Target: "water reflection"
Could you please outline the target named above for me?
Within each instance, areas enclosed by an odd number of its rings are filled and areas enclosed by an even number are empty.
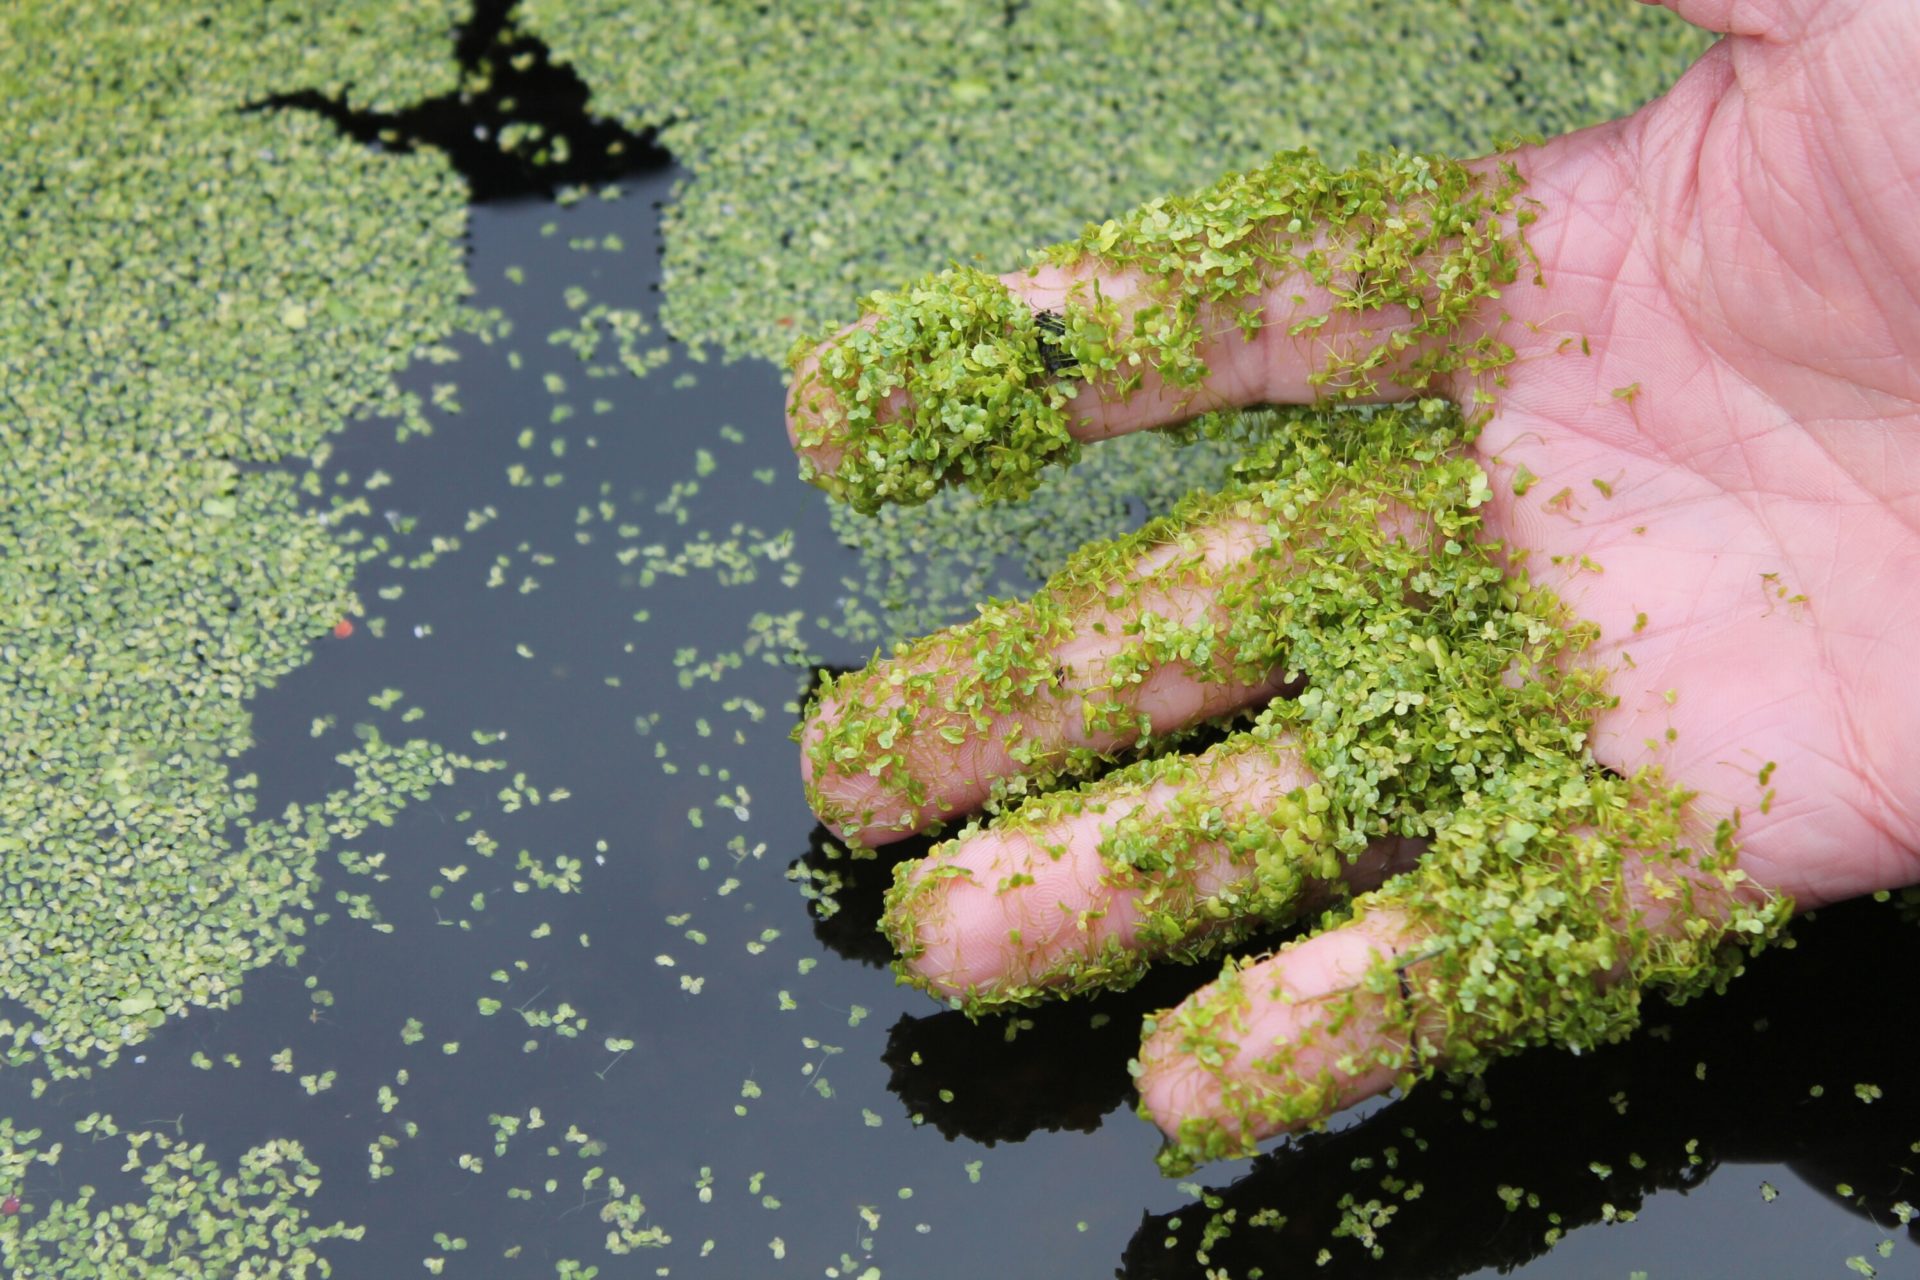
[[[891,1072],[887,1087],[900,1098],[909,1114],[920,1114],[949,1138],[963,1138],[986,1145],[1021,1141],[1038,1131],[1094,1131],[1109,1113],[1137,1102],[1127,1064],[1138,1047],[1140,1020],[1149,1012],[1178,1001],[1212,972],[1177,967],[1156,972],[1131,991],[973,1021],[955,1011],[899,1019],[890,1030],[884,1060]]]
[[[924,855],[934,842],[924,837],[911,838],[881,850],[849,850],[822,826],[814,826],[806,851],[790,865],[788,875],[808,901],[814,935],[824,946],[843,957],[867,965],[884,968],[892,963],[893,950],[878,928],[885,893],[897,864]]]
[[[1547,1253],[1554,1240],[1580,1226],[1631,1216],[1657,1190],[1688,1190],[1738,1164],[1782,1163],[1822,1194],[1896,1235],[1905,1202],[1920,1199],[1920,1100],[1904,1090],[1867,1102],[1868,1086],[1913,1078],[1901,1039],[1863,1031],[1913,1014],[1912,1002],[1865,978],[1912,947],[1911,929],[1872,904],[1853,904],[1801,930],[1817,965],[1789,952],[1766,957],[1725,997],[1651,1013],[1649,1029],[1625,1045],[1582,1057],[1540,1052],[1504,1065],[1472,1085],[1424,1088],[1341,1132],[1309,1136],[1260,1158],[1245,1175],[1171,1214],[1146,1216],[1125,1252],[1121,1274],[1131,1280],[1252,1274],[1283,1275],[1302,1270],[1383,1277],[1457,1277],[1489,1267],[1505,1271]],[[1920,1222],[1904,1227],[1909,1241],[1920,1242]],[[1772,1198],[1752,1171],[1757,1199]],[[1804,1203],[1777,1211],[1803,1215]]]

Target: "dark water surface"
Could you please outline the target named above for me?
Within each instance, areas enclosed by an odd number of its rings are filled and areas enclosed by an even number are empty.
[[[1208,1275],[1194,1254],[1212,1211],[1154,1171],[1155,1132],[1132,1116],[1126,1067],[1140,1015],[1205,980],[1205,970],[1163,975],[1128,996],[1043,1010],[1010,1042],[1003,1024],[972,1025],[893,985],[873,923],[886,865],[831,860],[801,796],[791,729],[809,670],[747,645],[755,616],[801,611],[814,659],[857,665],[867,650],[812,623],[840,618],[858,567],[830,533],[822,498],[793,478],[770,366],[694,362],[682,348],[645,378],[595,377],[547,334],[577,321],[565,291],[650,314],[658,298],[658,210],[676,175],[654,158],[611,200],[502,199],[475,205],[470,263],[477,306],[502,308],[513,334],[409,375],[420,392],[453,381],[460,406],[430,437],[398,444],[377,424],[341,436],[325,474],[344,472],[403,557],[452,536],[461,544],[424,570],[369,561],[359,589],[384,634],[363,623],[255,705],[262,813],[339,785],[356,721],[507,760],[505,772],[466,777],[355,848],[385,855],[383,882],[324,866],[328,894],[370,892],[391,934],[334,907],[299,968],[254,974],[240,1009],[168,1024],[133,1061],[32,1101],[15,1075],[0,1081],[0,1111],[59,1135],[90,1110],[203,1139],[223,1161],[273,1135],[298,1138],[326,1172],[315,1216],[366,1224],[366,1239],[331,1249],[340,1276],[417,1276],[434,1256],[455,1276],[551,1276],[563,1257],[599,1266],[601,1276],[860,1276],[872,1265],[891,1278]],[[1452,1277],[1517,1266],[1547,1276],[1847,1276],[1850,1257],[1887,1275],[1920,1275],[1920,1243],[1892,1207],[1920,1197],[1920,1098],[1912,1068],[1914,935],[1883,908],[1860,904],[1805,926],[1798,950],[1766,956],[1728,998],[1650,1014],[1654,1031],[1604,1054],[1529,1056],[1470,1088],[1428,1088],[1256,1162],[1208,1167],[1197,1178],[1236,1219],[1208,1256],[1231,1273]],[[672,1243],[616,1257],[603,1249],[606,1176],[581,1184],[594,1165],[623,1181]],[[30,1188],[41,1201],[122,1174],[76,1144]],[[582,861],[577,892],[538,888],[515,867],[518,851]],[[701,538],[740,550],[642,585],[642,566]],[[1378,1235],[1379,1259],[1337,1225],[1371,1198],[1400,1206]],[[839,914],[822,921],[794,878],[810,869],[843,878]],[[573,1036],[522,1017],[565,1002],[588,1022]],[[543,1116],[496,1156],[490,1115],[527,1115]],[[499,793],[518,772],[544,799],[504,813]],[[368,1178],[368,1145],[384,1135],[392,1177]],[[296,1078],[330,1069],[333,1087],[309,1097]],[[367,702],[388,687],[404,695],[386,712]],[[405,1070],[390,1114],[375,1098]],[[294,1071],[271,1071],[269,1057],[290,1046]]]

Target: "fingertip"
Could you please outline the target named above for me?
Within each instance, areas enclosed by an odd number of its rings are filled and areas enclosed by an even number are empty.
[[[952,898],[956,887],[972,879],[968,870],[936,856],[899,866],[881,917],[880,928],[895,950],[901,971],[913,985],[942,1000],[957,1000],[995,980],[997,955],[983,948],[969,945],[958,926]]]
[[[824,488],[839,466],[842,450],[833,441],[833,424],[840,416],[830,394],[817,377],[822,350],[827,343],[813,348],[793,365],[786,401],[785,426],[790,445],[799,460],[802,478]]]
[[[1370,916],[1350,925],[1315,935],[1266,959],[1229,969],[1220,978],[1152,1021],[1142,1043],[1137,1081],[1143,1112],[1189,1160],[1251,1154],[1258,1141],[1317,1126],[1340,1110],[1392,1088],[1409,1049],[1387,999],[1368,990],[1368,974],[1395,955],[1396,920]]]
[[[1198,1058],[1182,1050],[1180,1033],[1174,1025],[1163,1021],[1153,1021],[1143,1040],[1135,1074],[1142,1111],[1169,1140],[1179,1143],[1183,1129],[1198,1123],[1220,1123],[1227,1119],[1220,1077],[1201,1063]]]
[[[970,830],[896,873],[896,890],[889,895],[883,927],[900,952],[904,968],[916,985],[945,1000],[961,999],[977,1008],[1026,1002],[1041,992],[1056,992],[1128,945],[1124,939],[1135,918],[1131,905],[1105,881],[1104,868],[1085,833],[1060,833],[1058,852],[1051,852],[1031,834],[992,827]]]
[[[801,779],[807,803],[820,823],[835,837],[857,848],[870,849],[903,840],[924,824],[920,809],[868,770],[839,768],[831,758],[830,726],[842,718],[841,696],[828,684],[811,704],[798,735]]]

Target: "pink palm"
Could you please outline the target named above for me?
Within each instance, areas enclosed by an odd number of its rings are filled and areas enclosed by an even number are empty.
[[[1520,158],[1547,212],[1534,237],[1549,287],[1515,292],[1507,336],[1521,355],[1480,446],[1496,475],[1493,533],[1533,552],[1532,570],[1603,631],[1596,659],[1611,668],[1620,706],[1597,725],[1596,755],[1618,770],[1659,758],[1714,820],[1741,806],[1747,869],[1807,908],[1920,878],[1920,680],[1911,668],[1920,627],[1920,219],[1920,132],[1910,124],[1919,101],[1920,11],[1908,4],[1849,2],[1770,5],[1703,57],[1669,94],[1630,119],[1563,138]],[[1777,801],[1758,813],[1756,771],[1775,760]],[[1520,498],[1509,479],[1522,463],[1540,479]]]

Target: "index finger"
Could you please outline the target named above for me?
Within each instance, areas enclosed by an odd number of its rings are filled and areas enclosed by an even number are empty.
[[[1024,497],[1047,464],[1071,460],[1085,441],[1188,419],[1211,409],[1322,398],[1393,399],[1431,388],[1438,380],[1499,362],[1485,301],[1518,276],[1526,215],[1514,166],[1388,154],[1337,172],[1305,151],[1289,153],[1191,196],[1157,200],[1037,254],[1029,271],[996,277],[962,266],[862,300],[867,316],[812,349],[797,347],[787,423],[806,476],[860,509],[923,501],[945,483],[962,483],[991,499]]]

